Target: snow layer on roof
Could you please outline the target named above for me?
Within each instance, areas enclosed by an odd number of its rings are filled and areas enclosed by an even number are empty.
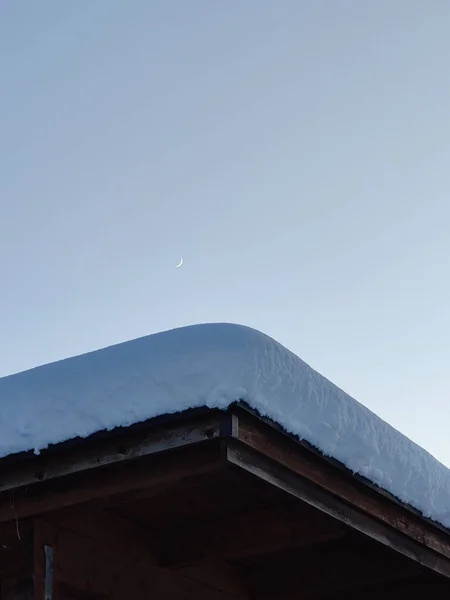
[[[49,445],[121,426],[127,426],[157,416],[203,406],[224,409],[234,401],[243,400],[263,416],[270,417],[289,432],[309,442],[327,455],[340,461],[354,472],[362,475],[433,520],[450,528],[450,471],[429,454],[311,368],[299,358],[266,335],[246,327],[227,324],[208,324],[182,328],[145,337],[6,377],[0,379],[0,457],[28,450],[40,451]]]

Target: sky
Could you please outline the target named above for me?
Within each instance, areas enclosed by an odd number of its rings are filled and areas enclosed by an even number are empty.
[[[446,0],[339,0],[79,0],[75,2],[2,0],[0,7],[0,376],[158,331],[194,323],[223,321],[245,324],[265,332],[450,466],[450,276],[450,35],[450,3]]]

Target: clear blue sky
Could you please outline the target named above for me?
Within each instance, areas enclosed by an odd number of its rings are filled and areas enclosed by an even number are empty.
[[[250,325],[273,336],[337,384],[450,465],[450,226],[450,2],[446,0],[276,0],[38,0],[2,0],[0,7],[0,207],[0,375],[175,326],[208,321],[230,321]],[[183,255],[183,268],[173,268]]]

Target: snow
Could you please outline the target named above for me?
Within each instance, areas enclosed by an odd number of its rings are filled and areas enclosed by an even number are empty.
[[[157,416],[203,406],[224,409],[235,401],[243,400],[263,416],[270,417],[289,432],[309,442],[325,454],[338,460],[354,472],[362,475],[433,520],[450,528],[450,471],[425,451],[311,368],[299,358],[272,339],[257,331],[243,326],[226,324],[208,324],[187,327],[152,335],[6,377],[0,379],[0,457],[31,450],[38,452],[49,445],[121,426],[127,426]]]

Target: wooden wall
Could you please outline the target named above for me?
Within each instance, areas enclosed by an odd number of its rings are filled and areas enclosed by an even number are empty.
[[[102,512],[85,514],[81,511],[49,515],[45,521],[40,519],[17,523],[11,522],[8,535],[4,534],[2,541],[9,544],[8,548],[1,548],[0,555],[1,600],[179,600],[224,600],[247,597],[244,591],[222,572],[214,572],[214,564],[205,572],[192,572],[188,576],[175,573],[156,565],[151,549],[151,540],[146,538],[133,524],[117,516],[109,517]]]

